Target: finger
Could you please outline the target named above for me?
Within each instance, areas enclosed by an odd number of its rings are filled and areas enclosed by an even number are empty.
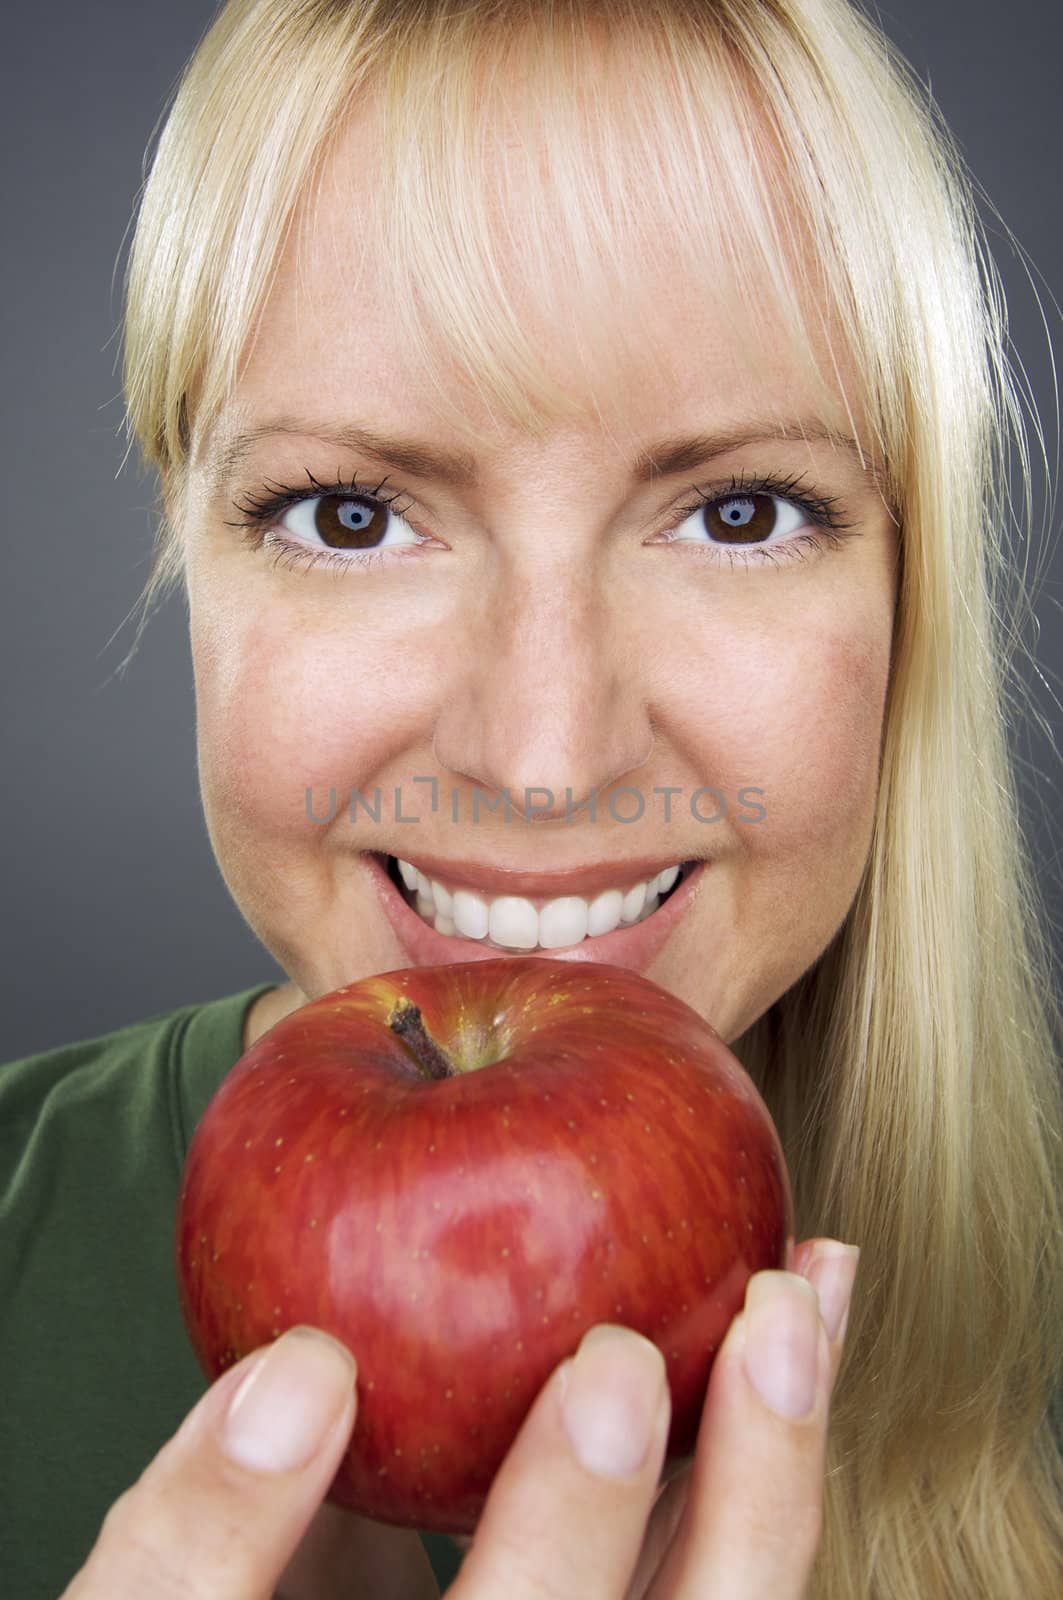
[[[662,1483],[658,1490],[638,1560],[624,1600],[643,1600],[657,1571],[661,1567],[685,1509],[690,1487],[692,1466],[687,1464],[677,1475]]]
[[[821,1316],[827,1329],[830,1354],[830,1385],[833,1390],[842,1358],[854,1277],[859,1263],[859,1249],[850,1267],[851,1248],[829,1239],[815,1239],[802,1246],[794,1271],[808,1280],[816,1290]]]
[[[587,1332],[574,1359],[563,1364],[540,1393],[494,1481],[472,1543],[447,1600],[540,1600],[544,1596],[572,1596],[574,1600],[620,1600],[636,1567],[665,1452],[670,1416],[670,1399],[661,1352],[642,1336],[614,1325],[600,1325]]]
[[[838,1363],[820,1315],[816,1291],[807,1279],[788,1272],[764,1271],[749,1279],[744,1311],[731,1326],[712,1368],[688,1498],[680,1525],[650,1594],[654,1600],[675,1600],[695,1593],[726,1594],[729,1600],[800,1600],[806,1591],[822,1529],[824,1475],[830,1390]],[[855,1258],[845,1268],[855,1273]]]
[[[350,1600],[357,1595],[373,1600],[439,1600],[440,1590],[426,1549],[416,1530],[375,1522],[333,1502],[322,1503],[280,1579],[275,1600]]]
[[[647,1533],[626,1600],[641,1600],[661,1566],[683,1515],[689,1491],[694,1456],[666,1465],[654,1505]],[[829,1239],[809,1239],[796,1246],[792,1237],[787,1239],[786,1269],[807,1278],[817,1290],[822,1315],[829,1334],[831,1354],[830,1380],[833,1387],[840,1363],[848,1314],[843,1282],[832,1276],[826,1264],[843,1247]]]
[[[207,1600],[268,1600],[331,1482],[349,1438],[355,1415],[355,1363],[341,1345],[317,1330],[297,1328],[262,1351],[255,1352],[214,1384],[136,1483],[111,1508],[87,1564],[66,1591],[63,1600],[134,1600],[151,1593]]]

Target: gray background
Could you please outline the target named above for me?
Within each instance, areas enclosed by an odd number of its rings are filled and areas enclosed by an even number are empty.
[[[0,709],[5,776],[1,794],[4,1007],[0,1061],[102,1033],[152,1015],[284,976],[244,923],[214,863],[197,793],[192,676],[183,602],[175,595],[156,613],[125,678],[114,675],[133,642],[135,605],[148,572],[153,485],[125,455],[118,367],[121,286],[143,153],[178,74],[215,12],[207,0],[54,0],[48,5],[10,7],[5,16],[0,102],[4,186],[3,575],[0,591]],[[1058,64],[1063,50],[1063,11],[1056,0],[1011,0],[1006,7],[963,0],[892,0],[880,20],[932,88],[976,175],[1029,257],[1055,345],[1062,330],[1052,296],[1063,284],[1059,170]],[[1058,755],[1062,562],[1053,515],[1051,561],[1037,601],[1040,728],[1016,739],[1024,771],[1026,822],[1051,900],[1057,954],[1062,950]],[[1010,300],[1013,340],[1046,425],[1053,479],[1058,426],[1046,333],[1025,266],[994,223],[992,236]],[[1047,492],[1042,472],[1035,521],[1042,544]]]

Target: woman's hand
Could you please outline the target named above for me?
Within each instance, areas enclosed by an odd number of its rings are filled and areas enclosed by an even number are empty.
[[[788,1256],[789,1271],[756,1273],[749,1283],[744,1311],[732,1324],[713,1364],[694,1460],[658,1492],[670,1414],[663,1358],[647,1340],[612,1329],[588,1335],[562,1381],[556,1374],[541,1392],[495,1480],[450,1600],[538,1600],[547,1595],[597,1600],[800,1600],[807,1587],[821,1533],[829,1397],[840,1361],[856,1257],[831,1240],[809,1240]],[[796,1366],[811,1360],[816,1386],[806,1416]],[[783,1408],[802,1412],[795,1418],[768,1407],[747,1375],[751,1368]],[[829,1339],[820,1307],[835,1336]]]
[[[341,1344],[315,1329],[296,1329],[245,1359],[216,1381],[137,1481],[111,1508],[87,1562],[60,1600],[255,1600],[434,1600],[439,1592],[426,1552],[416,1532],[375,1523],[323,1501],[350,1437],[356,1413],[356,1365]]]
[[[805,1591],[820,1536],[829,1395],[840,1359],[846,1306],[826,1288],[818,1250],[838,1251],[830,1240],[799,1245],[786,1272],[757,1273],[714,1362],[694,1460],[658,1490],[670,1415],[663,1357],[647,1340],[618,1329],[594,1330],[542,1389],[495,1480],[450,1600],[539,1600],[546,1595],[595,1600],[797,1600]],[[335,1341],[306,1329],[248,1357],[213,1386],[134,1486],[112,1506],[91,1556],[61,1600],[132,1600],[145,1594],[205,1600],[427,1600],[438,1591],[418,1535],[371,1522],[322,1501],[354,1427],[355,1364]],[[812,1356],[816,1395],[807,1415],[789,1419],[768,1408],[747,1376],[748,1362],[782,1402],[801,1402],[787,1354]],[[817,1285],[829,1322],[832,1300],[841,1328],[829,1342],[809,1283]],[[774,1330],[783,1348],[773,1355],[760,1349],[760,1333]],[[792,1322],[774,1296],[780,1289],[794,1300]]]
[[[798,1422],[797,1435],[787,1451],[791,1467],[772,1445],[774,1417],[746,1427],[741,1418],[743,1375],[732,1367],[730,1378],[717,1379],[715,1363],[694,1460],[667,1474],[668,1481],[659,1488],[638,1563],[623,1600],[668,1600],[701,1593],[700,1585],[710,1581],[710,1570],[684,1569],[692,1551],[711,1542],[711,1527],[725,1527],[737,1545],[722,1578],[712,1572],[711,1582],[724,1585],[717,1592],[743,1600],[775,1591],[781,1599],[804,1594],[819,1542],[827,1417],[817,1404],[818,1429]],[[805,1278],[816,1288],[820,1316],[825,1320],[829,1357],[828,1389],[832,1389],[840,1365],[859,1250],[848,1256],[836,1241],[815,1238],[787,1251],[787,1271]],[[731,1452],[738,1471],[727,1471],[727,1415],[737,1416],[746,1443]],[[687,1507],[696,1472],[698,1501]],[[826,1262],[831,1256],[838,1265],[828,1269]]]

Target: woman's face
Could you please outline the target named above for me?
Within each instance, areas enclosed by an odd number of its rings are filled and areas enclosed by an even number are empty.
[[[412,363],[401,359],[386,262],[367,250],[356,295],[344,264],[362,254],[363,134],[355,122],[331,159],[333,193],[301,260],[290,245],[231,406],[197,450],[185,525],[202,796],[217,862],[247,921],[291,977],[288,1008],[371,973],[503,952],[459,934],[441,942],[388,884],[368,852],[400,857],[461,896],[463,916],[482,900],[510,950],[631,965],[677,995],[733,1040],[818,959],[847,914],[869,855],[895,596],[896,531],[879,489],[850,447],[811,437],[815,425],[854,434],[842,400],[829,415],[787,353],[787,330],[758,324],[771,360],[754,371],[747,359],[751,339],[705,304],[695,275],[631,282],[631,301],[613,313],[644,331],[639,358],[610,380],[615,426],[557,426],[542,439],[492,422],[469,395],[466,411],[482,428],[473,483],[447,482],[422,461],[400,467],[320,435],[320,425],[359,426],[446,452],[461,445],[437,415]],[[582,916],[632,915],[640,895],[625,893],[671,864],[707,864],[636,928],[573,944]],[[508,921],[490,906],[516,876],[601,867],[596,883],[543,885],[532,907],[564,897],[562,910]],[[648,480],[634,466],[649,444],[694,434],[749,436],[714,456]],[[238,519],[280,483],[307,496],[271,516],[265,526],[303,555],[333,553],[330,565],[292,566],[293,553],[251,546]],[[533,345],[573,393],[581,387],[569,329],[532,325]],[[301,430],[263,434],[232,467],[222,461],[225,441],[281,417]],[[802,506],[800,497],[830,500],[845,530],[832,537]],[[380,496],[321,496],[318,486],[354,481]],[[781,479],[786,492],[736,495],[730,484]],[[379,552],[368,567],[342,552]],[[695,510],[694,483],[715,500]]]

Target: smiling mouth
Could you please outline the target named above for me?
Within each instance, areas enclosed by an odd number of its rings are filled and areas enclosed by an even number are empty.
[[[437,933],[508,952],[546,951],[569,947],[619,929],[631,928],[653,916],[699,864],[696,860],[679,864],[678,873],[668,882],[675,868],[629,891],[610,889],[592,897],[564,896],[537,907],[520,896],[483,897],[470,890],[452,893],[419,875],[417,887],[408,887],[395,856],[378,858],[407,906]]]

